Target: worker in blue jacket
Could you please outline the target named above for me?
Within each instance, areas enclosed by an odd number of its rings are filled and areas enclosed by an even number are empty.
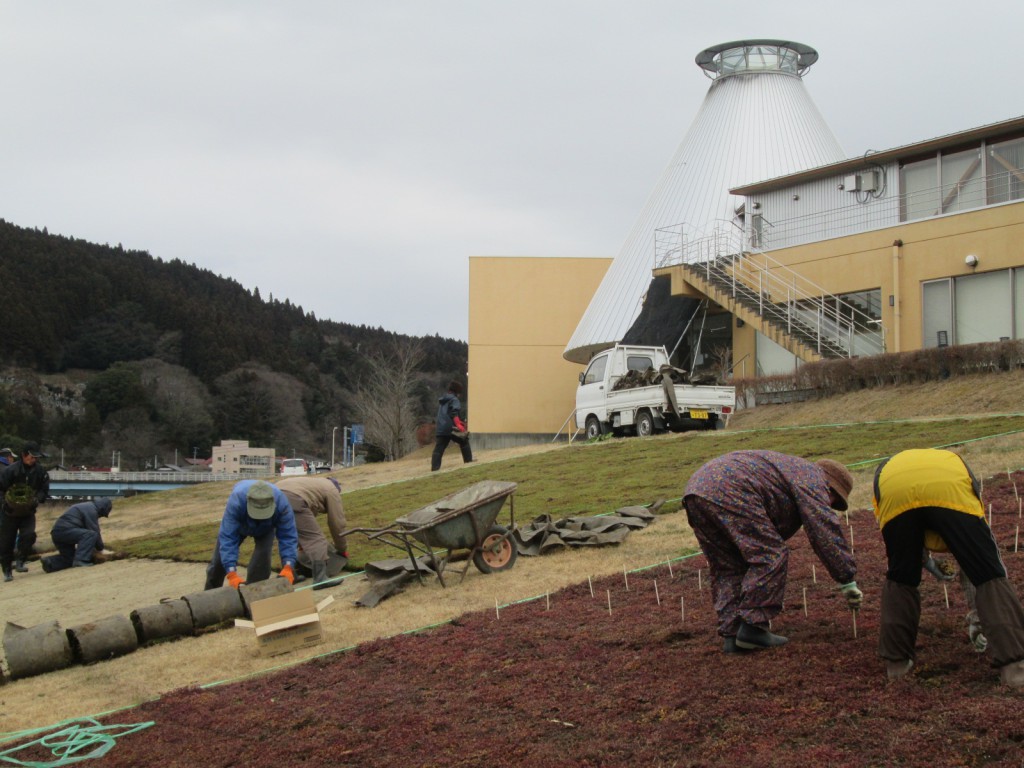
[[[112,500],[104,497],[95,500],[82,502],[71,506],[56,520],[51,530],[51,538],[59,554],[42,558],[41,563],[43,571],[49,573],[72,567],[93,566],[96,552],[104,549],[99,519],[108,517],[112,509]]]
[[[298,551],[298,536],[293,511],[285,494],[273,485],[264,481],[244,480],[235,485],[226,505],[212,559],[208,565],[205,590],[222,587],[226,577],[229,585],[237,589],[243,583],[253,583],[265,580],[270,577],[273,543],[276,535],[282,567],[279,575],[293,583]],[[246,570],[247,577],[244,581],[237,571],[239,548],[246,537],[254,538],[255,548]]]

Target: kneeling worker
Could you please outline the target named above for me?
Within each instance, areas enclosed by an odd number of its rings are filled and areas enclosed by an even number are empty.
[[[213,555],[207,567],[206,590],[222,587],[225,580],[236,589],[244,582],[253,583],[268,579],[271,572],[271,558],[274,539],[276,535],[282,568],[279,574],[293,584],[298,538],[293,511],[284,493],[266,481],[244,480],[235,485],[226,505]],[[243,539],[252,536],[256,546],[247,568],[247,579],[243,580],[237,572],[239,549]]]
[[[342,502],[340,484],[333,478],[296,476],[285,478],[278,482],[277,486],[285,495],[293,509],[298,536],[299,548],[303,556],[308,559],[308,565],[313,575],[314,589],[321,589],[329,585],[328,560],[330,556],[330,545],[315,518],[318,514],[326,514],[328,527],[335,550],[342,557],[347,559],[346,540],[343,534],[346,524]],[[303,559],[302,564],[306,566],[307,561]]]
[[[944,449],[912,449],[898,453],[880,465],[874,477],[875,513],[885,545],[888,562],[887,578],[882,595],[879,655],[885,660],[888,679],[904,677],[913,668],[921,608],[919,586],[922,574],[922,548],[949,550],[975,589],[976,610],[992,656],[992,664],[999,669],[1002,682],[1013,687],[1024,687],[1024,610],[1010,582],[997,545],[986,519],[977,481],[961,456]]]
[[[93,566],[96,552],[101,552],[104,548],[100,527],[99,517],[107,518],[112,510],[112,501],[105,497],[90,501],[82,502],[71,506],[56,520],[51,530],[51,538],[59,554],[42,558],[42,569],[48,573],[74,567]]]

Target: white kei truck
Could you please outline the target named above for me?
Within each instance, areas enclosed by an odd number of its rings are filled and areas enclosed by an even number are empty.
[[[624,345],[618,344],[595,355],[580,376],[576,396],[575,420],[578,429],[583,429],[587,439],[594,439],[604,434],[648,436],[658,432],[724,428],[735,407],[735,388],[730,386],[709,386],[678,383],[684,372],[672,367],[665,347]]]

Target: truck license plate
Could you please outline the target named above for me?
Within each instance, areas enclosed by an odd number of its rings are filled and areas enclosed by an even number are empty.
[[[693,410],[691,409],[689,413],[691,418],[696,419],[708,419],[709,415],[707,410]]]

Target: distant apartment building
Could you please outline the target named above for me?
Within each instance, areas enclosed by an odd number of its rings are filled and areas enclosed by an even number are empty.
[[[212,450],[211,468],[214,473],[224,473],[248,476],[266,476],[275,474],[275,450],[271,448],[258,448],[250,447],[249,442],[244,440],[222,440],[219,446],[214,446]]]

